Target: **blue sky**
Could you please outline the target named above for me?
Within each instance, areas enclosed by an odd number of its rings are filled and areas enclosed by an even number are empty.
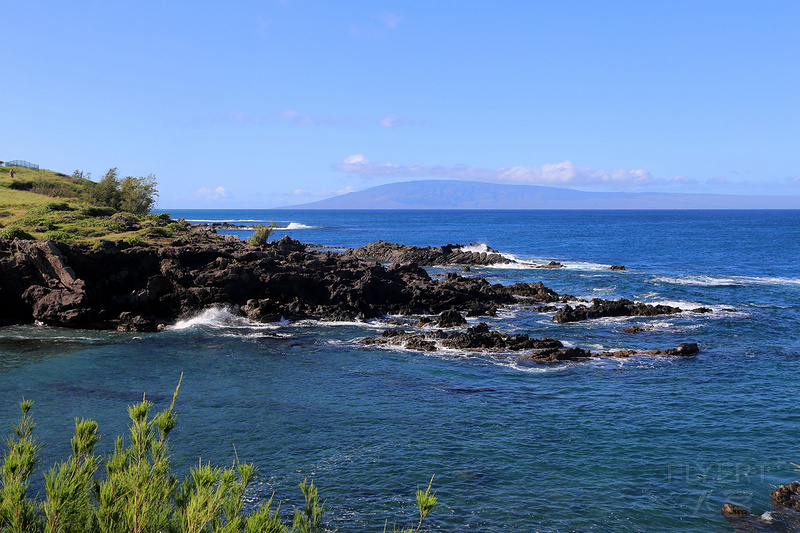
[[[3,19],[0,51],[2,119],[0,159],[25,159],[67,174],[78,168],[98,179],[110,167],[118,166],[122,175],[157,175],[161,208],[218,207],[265,208],[300,203],[394,181],[440,178],[551,185],[588,190],[800,194],[800,2],[794,1],[431,1],[302,1],[157,2],[0,0]]]

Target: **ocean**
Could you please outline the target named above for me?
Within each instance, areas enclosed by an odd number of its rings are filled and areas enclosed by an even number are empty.
[[[273,233],[332,248],[357,247],[379,239],[420,246],[483,244],[519,260],[519,265],[472,267],[470,274],[503,284],[540,281],[561,294],[711,308],[711,313],[592,320],[569,324],[553,323],[552,315],[515,307],[470,322],[486,321],[492,329],[549,338],[591,350],[672,348],[684,342],[696,342],[702,351],[696,357],[638,356],[536,366],[518,364],[518,354],[486,354],[448,350],[426,353],[360,344],[358,340],[390,328],[389,317],[364,323],[250,323],[224,309],[212,309],[155,334],[84,331],[32,326],[0,327],[0,433],[10,433],[22,397],[34,400],[35,431],[45,448],[31,489],[43,493],[42,472],[67,455],[75,417],[94,418],[100,425],[102,452],[111,450],[115,436],[126,434],[127,406],[145,397],[166,408],[182,372],[184,377],[177,403],[178,427],[172,434],[172,465],[182,474],[200,460],[228,466],[237,456],[261,469],[248,499],[251,505],[274,495],[286,513],[302,502],[297,483],[313,478],[325,500],[326,527],[343,532],[372,532],[415,524],[414,490],[432,481],[439,503],[429,523],[431,531],[532,532],[729,532],[733,530],[719,510],[727,500],[761,514],[771,510],[769,492],[800,477],[790,462],[800,462],[800,417],[796,397],[800,356],[800,211],[397,211],[167,210],[190,221],[226,221],[246,225],[273,221],[286,228]],[[551,261],[561,262],[566,268],[547,270],[533,267]],[[431,275],[440,276],[456,268],[430,268]],[[622,331],[633,325],[646,329],[636,335]],[[251,230],[225,230],[245,238]],[[625,271],[609,271],[610,265],[625,265]]]

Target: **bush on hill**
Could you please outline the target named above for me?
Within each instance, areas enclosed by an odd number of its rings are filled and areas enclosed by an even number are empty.
[[[0,238],[12,239],[16,238],[30,240],[34,238],[29,233],[18,227],[10,226],[10,227],[0,230]]]
[[[254,246],[260,246],[264,245],[267,241],[272,232],[276,227],[275,223],[273,220],[270,225],[258,224],[254,227],[254,234],[248,238],[247,243]]]
[[[85,201],[94,206],[107,207],[118,211],[120,210],[140,215],[146,214],[154,207],[158,194],[155,176],[151,174],[145,177],[134,177],[130,176],[120,179],[118,168],[114,167],[108,170],[99,183],[89,181],[85,187],[85,191],[82,196]]]

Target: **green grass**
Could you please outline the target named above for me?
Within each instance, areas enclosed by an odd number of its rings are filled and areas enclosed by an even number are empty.
[[[88,205],[85,200],[87,190],[94,182],[55,171],[22,167],[0,167],[0,237],[13,238],[28,238],[74,244],[94,244],[101,240],[124,241],[129,244],[164,244],[194,231],[174,221],[166,214],[150,214],[139,216],[127,213],[122,216],[112,208]],[[14,168],[15,176],[12,180],[8,172]]]

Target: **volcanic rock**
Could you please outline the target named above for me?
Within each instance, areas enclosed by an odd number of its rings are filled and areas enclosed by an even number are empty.
[[[466,251],[467,246],[450,244],[436,248],[410,246],[382,241],[376,241],[360,248],[347,250],[344,255],[366,260],[378,261],[384,263],[412,263],[422,266],[453,265],[485,265],[514,263],[514,261],[487,247],[487,251]]]
[[[777,505],[800,511],[800,482],[794,482],[787,485],[780,486],[770,494],[772,499]]]
[[[635,303],[627,299],[615,300],[606,300],[597,298],[592,300],[591,306],[579,305],[573,307],[567,304],[557,312],[552,320],[561,323],[575,322],[592,318],[630,316],[653,316],[683,312],[680,308],[663,305],[655,305],[640,303]]]
[[[134,246],[106,241],[95,247],[0,239],[0,324],[38,322],[58,326],[111,329],[152,330],[212,306],[225,306],[256,321],[311,318],[330,320],[362,320],[390,314],[435,314],[451,310],[490,314],[500,306],[513,303],[514,298],[481,278],[465,277],[452,273],[441,280],[433,280],[423,268],[410,264],[385,266],[329,251],[307,251],[306,246],[288,236],[256,248],[238,240],[229,241],[213,234],[194,234],[161,246]]]

